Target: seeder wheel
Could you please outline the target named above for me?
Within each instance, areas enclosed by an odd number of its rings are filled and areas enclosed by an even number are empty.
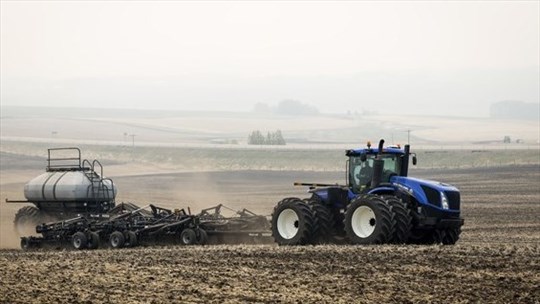
[[[126,247],[134,247],[138,245],[138,241],[136,233],[132,231],[127,231],[126,236]]]
[[[78,231],[80,232],[76,232],[72,237],[72,242],[71,240],[72,245],[75,249],[80,250],[86,248],[88,240],[85,234],[85,233]]]
[[[204,229],[200,228],[198,230],[197,244],[202,245],[203,245],[207,244],[208,240],[208,235],[206,231]]]
[[[99,246],[100,240],[99,235],[95,232],[89,232],[88,235],[88,248],[91,249],[97,249]]]
[[[109,241],[111,247],[117,249],[115,248],[120,248],[124,246],[125,242],[125,238],[122,232],[118,231],[114,231],[111,235]]]
[[[192,229],[191,228],[187,228],[183,230],[180,236],[180,238],[181,244],[186,245],[192,245],[196,244],[197,240],[196,232]]]

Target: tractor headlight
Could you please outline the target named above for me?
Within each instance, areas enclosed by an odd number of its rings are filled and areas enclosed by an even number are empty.
[[[440,192],[441,198],[441,204],[442,208],[447,210],[449,209],[449,205],[448,200],[445,194],[443,193],[445,192]]]

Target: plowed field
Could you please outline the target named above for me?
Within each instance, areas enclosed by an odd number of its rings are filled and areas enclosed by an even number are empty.
[[[461,239],[456,246],[328,246],[282,247],[271,245],[225,245],[194,247],[153,247],[117,250],[24,252],[14,249],[0,250],[0,303],[173,303],[186,302],[205,303],[252,302],[335,303],[540,303],[540,170],[538,166],[496,168],[462,169],[443,171],[417,171],[413,175],[455,184],[462,192],[463,215],[466,221]],[[329,182],[341,180],[342,173],[271,172],[250,171],[208,174],[171,174],[115,179],[125,194],[150,199],[149,189],[160,189],[159,196],[171,206],[182,189],[190,189],[190,197],[201,197],[202,201],[229,202],[234,206],[244,206],[262,213],[270,213],[273,205],[281,196],[305,196],[302,189],[292,189],[290,181],[297,180]],[[209,196],[207,188],[195,186],[204,181],[213,187],[216,192]],[[2,220],[5,224],[12,215],[12,209],[3,209]]]

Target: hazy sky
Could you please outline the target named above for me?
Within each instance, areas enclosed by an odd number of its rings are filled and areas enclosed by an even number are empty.
[[[429,2],[425,1],[373,2],[269,2],[210,2],[165,1],[161,2],[127,1],[26,1],[22,2],[1,0],[1,105],[19,105],[117,107],[199,110],[250,110],[257,101],[274,104],[283,99],[296,99],[313,105],[326,112],[340,112],[368,109],[397,113],[401,109],[408,113],[485,116],[491,103],[503,100],[522,100],[528,102],[540,102],[540,41],[540,1]]]

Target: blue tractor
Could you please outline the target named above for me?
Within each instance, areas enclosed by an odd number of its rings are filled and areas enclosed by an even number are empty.
[[[347,150],[347,185],[296,183],[294,185],[309,186],[311,197],[306,199],[294,198],[285,198],[276,205],[273,212],[271,222],[273,239],[280,245],[300,245],[330,243],[368,244],[438,244],[453,245],[458,241],[464,221],[460,216],[460,191],[453,186],[444,183],[408,177],[409,161],[412,155],[412,163],[416,166],[416,155],[410,152],[410,146],[383,148],[384,140],[380,140],[378,148],[371,148],[370,142],[365,149]]]

